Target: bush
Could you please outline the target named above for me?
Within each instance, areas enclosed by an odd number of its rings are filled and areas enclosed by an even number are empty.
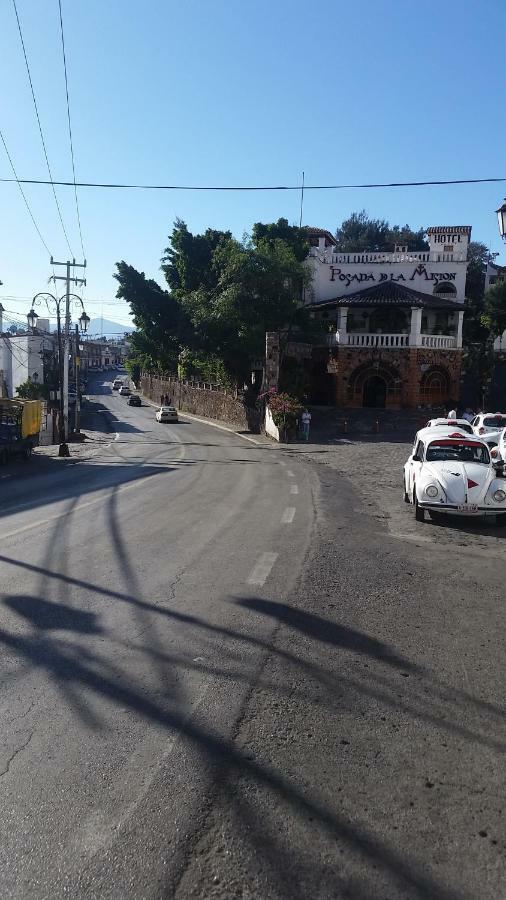
[[[266,396],[266,400],[269,406],[273,419],[275,425],[279,428],[287,430],[292,430],[296,429],[297,421],[302,411],[302,407],[299,400],[293,396],[287,393],[279,393],[269,392]]]
[[[35,383],[29,380],[18,386],[16,393],[19,398],[29,400],[36,400],[38,399],[47,400],[49,396],[49,389],[47,385]]]

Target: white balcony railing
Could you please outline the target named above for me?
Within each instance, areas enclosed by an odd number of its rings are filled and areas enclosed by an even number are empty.
[[[409,334],[396,334],[360,333],[348,333],[342,336],[344,339],[343,343],[350,347],[361,347],[365,348],[369,347],[393,349],[407,347],[409,346]]]
[[[336,265],[365,264],[389,264],[441,262],[465,262],[467,257],[465,253],[430,251],[382,252],[334,253],[328,250],[324,252],[318,248],[311,248],[310,255],[317,257],[323,262]]]
[[[437,349],[452,349],[456,348],[456,336],[434,335],[425,335],[421,334],[421,346],[423,347]]]
[[[350,333],[337,332],[323,336],[322,344],[325,343],[328,347],[343,346],[361,348],[400,349],[410,347],[410,334]],[[419,334],[412,345],[435,349],[455,349],[457,345],[456,337],[445,335],[431,335]]]

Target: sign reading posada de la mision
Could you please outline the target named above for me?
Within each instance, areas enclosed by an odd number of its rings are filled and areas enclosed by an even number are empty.
[[[383,282],[389,280],[396,282],[413,281],[417,276],[426,281],[432,282],[447,281],[455,281],[456,277],[456,272],[428,272],[426,268],[423,264],[419,264],[414,270],[411,276],[405,276],[401,273],[397,274],[393,273],[358,273],[350,274],[335,266],[330,266],[330,281],[334,281],[338,280],[344,283],[347,287],[354,282],[360,283],[369,282]]]

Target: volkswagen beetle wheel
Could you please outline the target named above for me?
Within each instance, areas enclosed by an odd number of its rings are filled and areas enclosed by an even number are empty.
[[[415,512],[415,517],[416,521],[423,522],[425,521],[425,513],[424,509],[419,506],[416,494],[414,491],[413,500]]]

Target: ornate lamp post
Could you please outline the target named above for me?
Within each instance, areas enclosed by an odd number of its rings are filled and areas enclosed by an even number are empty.
[[[27,315],[28,327],[35,328],[38,315],[35,311],[34,306],[41,302],[44,297],[49,313],[50,309],[48,297],[54,304],[56,309],[57,327],[58,353],[59,407],[59,457],[66,457],[70,455],[67,443],[68,434],[68,359],[64,359],[62,345],[61,314],[61,305],[64,301],[68,307],[71,296],[81,304],[82,312],[78,323],[85,332],[90,319],[85,313],[83,301],[80,297],[74,294],[66,294],[59,298],[48,292],[40,292],[34,296],[31,309]],[[67,374],[65,378],[65,366]],[[63,387],[66,386],[66,393]],[[76,391],[79,397],[79,390]]]
[[[501,238],[506,241],[506,198],[500,207],[495,211],[498,217],[498,221],[499,231]]]

